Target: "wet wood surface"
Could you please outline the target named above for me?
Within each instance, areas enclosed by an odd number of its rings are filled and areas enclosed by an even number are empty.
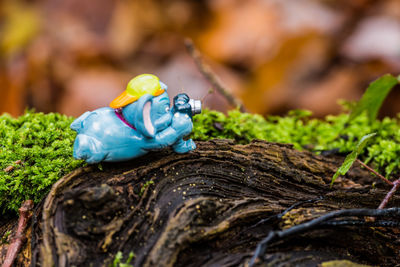
[[[373,177],[366,171],[356,167],[331,189],[329,180],[344,158],[324,157],[307,152],[299,152],[286,145],[257,141],[242,146],[227,140],[215,140],[206,142],[197,142],[198,148],[193,152],[181,155],[165,150],[123,163],[96,165],[79,169],[64,177],[55,184],[47,197],[34,215],[30,238],[25,250],[31,250],[31,266],[107,266],[120,250],[126,259],[131,251],[135,253],[132,265],[137,266],[242,266],[247,265],[257,245],[271,230],[284,229],[335,210],[355,208],[376,208],[390,188],[371,188]],[[288,239],[275,242],[267,251],[266,257],[257,264],[313,266],[332,260],[348,260],[358,263],[383,266],[394,266],[399,260],[399,245],[398,228],[382,228],[341,226],[325,229],[316,229]],[[299,205],[280,219],[265,220],[295,204]],[[400,198],[395,196],[388,206],[399,206]]]

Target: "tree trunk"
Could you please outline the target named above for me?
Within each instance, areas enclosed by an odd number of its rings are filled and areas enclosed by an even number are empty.
[[[34,219],[31,242],[33,266],[103,266],[112,262],[117,252],[122,251],[125,260],[131,251],[136,254],[131,263],[135,266],[227,266],[247,265],[257,245],[272,230],[286,228],[317,217],[334,210],[356,208],[376,208],[390,188],[371,189],[371,174],[357,167],[331,189],[329,185],[331,177],[343,159],[318,156],[308,152],[299,152],[287,145],[255,141],[248,145],[239,145],[227,140],[215,140],[207,142],[197,142],[198,148],[193,152],[181,155],[168,150],[155,153],[124,163],[96,165],[79,169],[64,177],[55,184]],[[309,231],[274,243],[268,249],[261,263],[277,266],[286,264],[293,265],[314,265],[337,259],[347,259],[357,263],[384,266],[394,266],[400,260],[398,229],[351,226],[338,226]],[[297,202],[298,206],[279,219],[271,216],[278,214]],[[400,197],[396,197],[388,204],[399,207]]]

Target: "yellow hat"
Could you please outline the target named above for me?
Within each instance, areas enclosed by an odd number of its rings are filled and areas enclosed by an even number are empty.
[[[146,94],[150,94],[154,96],[158,96],[162,94],[165,90],[161,87],[159,79],[157,76],[150,74],[141,74],[132,79],[128,84],[125,91],[110,103],[110,107],[115,109],[120,108],[132,103],[137,100],[142,96]]]

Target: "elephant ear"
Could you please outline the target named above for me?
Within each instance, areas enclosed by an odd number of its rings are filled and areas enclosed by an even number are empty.
[[[151,137],[154,137],[155,133],[155,129],[152,123],[151,118],[151,101],[149,101],[144,104],[142,115],[143,113],[143,118],[144,126],[146,130]]]
[[[143,95],[138,101],[138,106],[136,112],[135,121],[135,125],[138,131],[142,133],[145,136],[150,138],[154,138],[156,132],[155,128],[151,119],[151,114],[152,102],[153,96],[149,95]]]

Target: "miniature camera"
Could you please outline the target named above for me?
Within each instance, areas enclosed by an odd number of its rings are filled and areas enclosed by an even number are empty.
[[[200,114],[202,111],[202,104],[200,100],[191,99],[190,98],[189,103],[191,107],[192,116],[197,115],[195,114]]]

